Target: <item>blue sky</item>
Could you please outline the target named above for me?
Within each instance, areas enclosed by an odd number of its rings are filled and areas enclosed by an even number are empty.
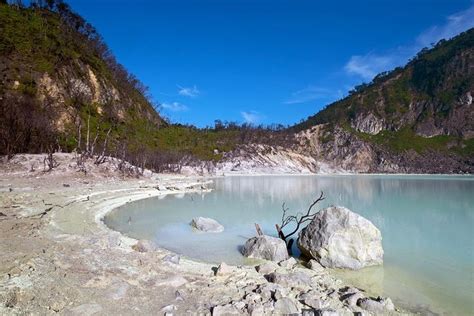
[[[96,27],[121,63],[149,87],[154,99],[162,104],[161,112],[175,122],[194,124],[200,126],[213,125],[214,119],[261,124],[281,123],[285,125],[295,123],[317,112],[327,104],[344,96],[356,84],[369,81],[377,73],[403,64],[419,50],[442,38],[448,38],[474,26],[474,3],[470,0],[326,1],[234,0],[169,0],[165,1],[139,0],[70,0],[71,7]]]

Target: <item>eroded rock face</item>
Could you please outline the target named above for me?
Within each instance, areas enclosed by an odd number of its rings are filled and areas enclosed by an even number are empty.
[[[251,238],[245,244],[242,250],[242,254],[247,257],[252,258],[256,258],[279,262],[288,259],[289,257],[285,242],[281,239],[265,235]]]
[[[369,133],[367,134],[375,135],[377,134],[384,129],[385,129],[385,123],[383,119],[376,117],[373,113],[369,113],[365,115],[360,115],[355,118],[351,123],[351,126],[355,129],[360,132]]]
[[[215,233],[219,233],[224,231],[224,227],[214,219],[202,217],[197,217],[192,220],[191,225],[191,226],[200,231],[204,232]]]
[[[300,232],[298,240],[298,246],[302,253],[307,256],[315,259],[325,267],[339,268],[358,269],[368,266],[377,265],[383,263],[383,256],[382,239],[380,231],[368,220],[344,207],[333,206],[319,211],[309,225]]]

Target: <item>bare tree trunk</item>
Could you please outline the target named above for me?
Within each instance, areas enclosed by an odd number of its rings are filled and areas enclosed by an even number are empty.
[[[260,227],[259,224],[255,223],[255,226],[257,233],[258,236],[262,236],[264,235],[263,232]]]
[[[103,146],[102,151],[102,152],[96,159],[95,164],[102,164],[104,161],[105,163],[105,157],[106,149],[108,145],[108,141],[109,135],[111,131],[111,129],[110,127],[106,135]]]
[[[78,141],[77,139],[78,144],[77,146],[79,151],[81,151],[81,147],[82,133],[81,131],[82,127],[82,122],[80,119],[78,129]]]
[[[89,111],[87,123],[87,127],[86,142],[86,153],[88,154],[90,153],[89,149],[90,149],[89,147],[90,143],[89,145],[90,137],[90,109]]]
[[[95,137],[93,142],[91,146],[91,150],[90,155],[92,158],[94,155],[95,148],[97,141],[99,133],[99,127],[98,125]]]
[[[55,159],[53,155],[54,150],[53,149],[50,145],[47,156],[45,157],[43,161],[44,167],[44,171],[47,172],[48,172],[60,165],[59,164]]]

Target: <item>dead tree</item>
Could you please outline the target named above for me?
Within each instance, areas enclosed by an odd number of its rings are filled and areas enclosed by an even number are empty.
[[[89,156],[90,154],[90,115],[90,108],[89,110],[87,122],[87,126],[86,143],[86,152]]]
[[[77,153],[77,152],[75,153],[76,157],[76,162],[78,169],[79,172],[84,172],[82,173],[87,174],[87,169],[85,163],[86,158],[83,152]]]
[[[92,143],[90,150],[89,156],[92,157],[94,156],[95,149],[99,134],[100,128],[98,124],[96,134],[93,142]]]
[[[299,231],[300,227],[305,223],[309,222],[315,217],[316,213],[312,211],[315,205],[325,199],[322,190],[320,196],[316,200],[312,202],[308,208],[305,213],[298,212],[296,215],[286,215],[289,209],[285,207],[285,203],[283,203],[282,208],[283,211],[281,223],[280,225],[276,224],[276,229],[278,233],[279,238],[283,240],[286,244],[289,253],[291,253],[291,248],[293,244],[294,240],[290,237]],[[292,231],[286,234],[284,233],[283,229],[293,222],[295,226]]]
[[[47,156],[45,157],[43,161],[44,167],[44,171],[47,172],[48,172],[60,165],[59,164],[56,160],[53,155],[53,149],[51,145],[50,147]]]
[[[104,163],[106,160],[106,152],[108,145],[108,140],[111,130],[111,128],[109,128],[109,129],[104,140],[104,144],[103,145],[101,154],[97,156],[96,161],[95,159],[95,164],[99,165],[100,164]]]

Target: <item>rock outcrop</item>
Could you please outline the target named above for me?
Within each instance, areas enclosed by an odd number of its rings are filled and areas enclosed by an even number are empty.
[[[383,119],[378,117],[371,113],[364,115],[361,114],[351,121],[351,127],[357,131],[373,135],[377,134],[381,131],[385,129],[385,123]]]
[[[191,222],[191,226],[197,230],[203,232],[215,233],[219,233],[224,231],[224,226],[223,226],[215,220],[210,218],[200,217],[193,218]]]
[[[300,232],[298,240],[298,246],[302,253],[307,256],[315,259],[325,267],[337,268],[360,269],[367,266],[377,265],[383,263],[383,258],[382,237],[380,231],[368,220],[344,207],[333,206],[319,211],[309,225]]]
[[[265,235],[261,236],[257,236],[250,239],[246,242],[242,250],[242,254],[247,257],[252,258],[264,259],[267,260],[280,262],[289,258],[288,253],[285,242],[281,239]]]

